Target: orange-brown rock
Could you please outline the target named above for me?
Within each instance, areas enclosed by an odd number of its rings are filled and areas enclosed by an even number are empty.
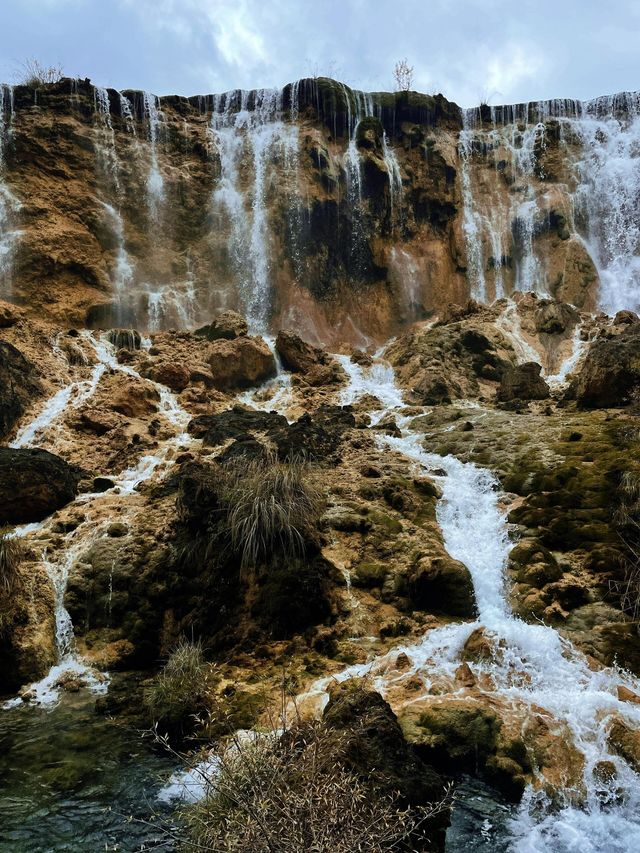
[[[240,337],[234,340],[219,340],[210,345],[208,361],[212,373],[214,387],[220,390],[238,389],[254,386],[275,375],[276,371],[275,359],[267,344],[260,338],[254,337]]]

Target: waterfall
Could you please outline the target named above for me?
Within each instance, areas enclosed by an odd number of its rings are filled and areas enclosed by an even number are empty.
[[[280,161],[282,168],[281,178],[289,193],[297,181],[298,127],[283,120],[282,90],[263,89],[252,93],[244,91],[229,92],[214,98],[210,132],[220,157],[220,177],[212,199],[214,214],[227,216],[229,221],[229,253],[237,280],[240,298],[252,333],[266,333],[271,307],[272,264],[270,254],[270,231],[267,208],[273,163]],[[242,161],[249,156],[252,168],[250,186],[245,190],[240,176]],[[252,109],[249,104],[249,95],[253,95]]]
[[[29,687],[27,693],[32,702],[43,705],[55,704],[59,697],[61,678],[68,675],[77,677],[92,690],[99,692],[107,689],[107,678],[97,674],[76,655],[72,620],[64,604],[69,575],[76,562],[103,533],[111,520],[100,513],[101,504],[107,500],[124,499],[123,509],[141,483],[163,474],[172,464],[180,448],[189,444],[191,439],[185,430],[191,417],[180,405],[174,393],[160,383],[153,383],[160,396],[159,413],[169,424],[172,435],[162,443],[154,453],[141,456],[136,463],[118,475],[112,488],[103,492],[80,494],[74,502],[83,508],[82,522],[65,535],[59,558],[53,560],[46,546],[42,553],[42,560],[53,587],[55,598],[55,633],[58,661],[43,679]],[[39,413],[22,428],[10,447],[53,446],[64,428],[63,419],[68,410],[76,409],[94,395],[105,371],[117,371],[138,380],[142,377],[131,366],[118,364],[113,346],[105,339],[86,331],[81,333],[84,340],[92,346],[97,360],[88,379],[73,380],[49,399]],[[24,525],[13,530],[12,535],[24,537],[38,531],[39,539],[51,520],[47,519],[41,523]],[[11,700],[6,707],[14,705]]]
[[[367,676],[373,688],[398,697],[398,685],[403,677],[421,680],[424,690],[417,695],[422,698],[444,678],[453,682],[464,644],[474,630],[481,627],[500,653],[473,663],[477,681],[489,702],[507,702],[512,712],[518,708],[524,714],[541,712],[567,729],[585,762],[582,777],[583,796],[572,790],[560,791],[555,798],[529,786],[509,825],[511,850],[533,853],[611,850],[634,853],[640,844],[640,777],[623,758],[611,752],[606,742],[607,721],[615,713],[636,729],[640,728],[640,706],[618,699],[620,685],[640,694],[640,680],[616,668],[592,669],[584,655],[552,628],[542,624],[528,624],[512,615],[507,601],[506,562],[511,547],[498,483],[491,472],[455,458],[430,453],[423,448],[423,436],[408,428],[410,418],[401,414],[402,396],[389,365],[377,360],[369,369],[352,363],[347,357],[337,356],[349,377],[349,386],[341,392],[341,402],[345,405],[373,392],[382,406],[371,414],[374,423],[391,411],[402,431],[401,437],[377,436],[381,449],[396,449],[437,482],[442,492],[436,512],[448,554],[467,565],[472,578],[478,611],[476,622],[452,624],[430,630],[418,643],[398,647],[369,663],[353,665],[332,676],[320,679],[298,701],[328,702],[327,688],[332,682]],[[609,782],[598,776],[597,766],[600,761],[609,761],[617,773]],[[411,660],[409,672],[399,675],[395,663],[400,652]]]
[[[610,314],[622,309],[640,309],[640,94],[628,92],[583,102],[558,100],[463,111],[463,127],[459,139],[463,224],[471,295],[483,301],[519,290],[548,295],[554,286],[553,271],[547,268],[547,257],[538,237],[550,232],[552,206],[564,196],[561,212],[574,234],[584,242],[600,277],[599,306]],[[554,133],[561,161],[560,173],[550,180],[543,167],[550,126],[559,127]],[[493,281],[493,293],[487,286]]]
[[[12,136],[13,131],[14,103],[13,87],[0,83],[0,297],[12,297],[12,257],[14,246],[20,232],[14,228],[13,220],[21,205],[7,184],[6,179],[5,149]]]
[[[159,168],[158,161],[157,147],[161,137],[161,128],[162,114],[160,110],[160,98],[148,92],[143,92],[144,117],[148,127],[148,140],[150,147],[150,164],[147,182],[147,199],[150,216],[154,220],[159,218],[161,205],[164,194],[164,180]]]
[[[640,93],[624,93],[615,97],[587,102],[580,119],[564,119],[563,123],[575,132],[582,145],[577,166],[580,183],[574,195],[577,211],[583,213],[587,223],[585,239],[600,276],[599,306],[608,313],[629,308],[637,310],[640,304]]]

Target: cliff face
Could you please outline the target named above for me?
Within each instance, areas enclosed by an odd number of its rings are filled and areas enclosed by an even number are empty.
[[[322,78],[290,84],[282,91],[262,90],[186,99],[94,88],[88,81],[68,80],[40,89],[2,87],[0,107],[0,295],[56,321],[83,326],[133,325],[149,329],[202,325],[215,310],[235,308],[247,316],[254,332],[290,326],[323,343],[379,341],[452,301],[462,303],[470,296],[486,301],[523,289],[549,294],[591,310],[598,300],[599,272],[609,274],[619,261],[598,240],[599,222],[619,220],[618,231],[638,214],[626,202],[624,179],[608,185],[601,174],[608,146],[623,140],[629,165],[638,103],[632,96],[583,104],[560,102],[464,112],[441,96],[356,92],[337,82]],[[633,278],[619,307],[635,307]]]

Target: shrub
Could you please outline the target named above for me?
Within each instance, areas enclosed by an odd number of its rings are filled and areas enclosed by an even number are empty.
[[[448,799],[425,808],[404,809],[399,807],[397,797],[380,789],[373,767],[367,779],[341,764],[340,757],[349,747],[344,741],[348,736],[321,721],[306,723],[298,721],[283,731],[274,727],[268,734],[235,735],[226,749],[221,750],[216,761],[199,766],[206,793],[200,802],[182,809],[187,835],[185,850],[248,851],[255,853],[299,853],[306,850],[316,853],[379,853],[415,849],[414,843],[418,838],[426,845],[424,826],[427,820],[448,807]]]
[[[22,64],[22,70],[20,76],[19,83],[33,88],[38,88],[42,86],[57,83],[64,77],[64,71],[60,65],[45,66],[36,59],[27,59]]]
[[[222,466],[218,496],[225,515],[232,550],[239,557],[241,572],[252,569],[276,553],[287,559],[294,559],[304,555],[308,538],[312,537],[321,511],[322,503],[321,496],[311,479],[308,465],[300,460],[281,462],[273,453],[262,459],[237,458]]]
[[[164,666],[145,693],[145,705],[153,723],[163,730],[173,734],[183,734],[194,727],[198,716],[206,709],[205,701],[208,686],[209,670],[201,644],[182,639],[169,656]]]
[[[619,597],[621,609],[634,621],[640,622],[640,470],[628,470],[622,475],[618,491],[618,505],[614,513],[614,522],[619,536],[624,546],[624,578],[620,580],[611,580],[610,585],[611,591]],[[637,627],[640,633],[640,623]]]
[[[24,557],[24,546],[19,538],[10,536],[8,529],[0,529],[0,592],[9,593],[14,589],[17,582],[17,574],[18,568]]]

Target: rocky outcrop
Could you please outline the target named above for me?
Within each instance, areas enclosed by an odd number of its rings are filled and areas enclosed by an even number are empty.
[[[205,338],[210,341],[214,341],[222,339],[231,340],[248,334],[248,325],[245,319],[241,315],[234,311],[226,311],[219,314],[211,323],[196,330],[195,334]]]
[[[600,408],[625,406],[633,401],[640,385],[640,324],[618,324],[610,334],[604,333],[592,344],[581,369],[568,390],[567,397],[576,400],[579,405],[586,408]]]
[[[464,618],[474,618],[476,610],[473,584],[469,571],[462,563],[447,557],[430,556],[421,558],[407,577],[407,590],[410,598],[416,607],[432,612],[441,612]]]
[[[266,343],[261,338],[239,337],[233,340],[217,340],[209,348],[208,361],[212,374],[214,387],[223,391],[246,388],[257,385],[276,374],[276,365],[274,356]]]
[[[450,403],[453,399],[478,397],[489,393],[501,379],[506,369],[513,365],[514,355],[511,345],[500,330],[491,325],[496,316],[484,309],[479,315],[477,311],[463,313],[465,318],[448,322],[446,317],[439,325],[419,329],[401,336],[387,348],[385,355],[394,367],[400,384],[409,390],[412,401],[424,405]],[[450,313],[450,317],[459,315]]]
[[[14,693],[22,686],[41,679],[57,661],[57,651],[55,637],[55,593],[42,562],[35,562],[26,553],[19,565],[9,588],[4,583],[0,584],[0,613],[2,617],[0,635],[0,695]]]
[[[497,393],[497,399],[503,402],[510,402],[516,400],[541,400],[550,397],[550,389],[547,383],[541,376],[541,365],[534,362],[528,362],[520,365],[509,366],[503,373]]]
[[[281,330],[276,339],[275,347],[284,368],[302,377],[305,383],[311,386],[319,386],[335,384],[345,379],[344,372],[338,363],[323,350],[306,342],[298,335],[291,331]]]
[[[15,346],[5,341],[0,340],[0,438],[8,435],[29,404],[42,393],[42,387],[37,377],[34,367]]]
[[[0,448],[0,524],[18,524],[39,521],[73,500],[77,493],[77,476],[71,467],[60,457],[41,449],[22,449]]]

